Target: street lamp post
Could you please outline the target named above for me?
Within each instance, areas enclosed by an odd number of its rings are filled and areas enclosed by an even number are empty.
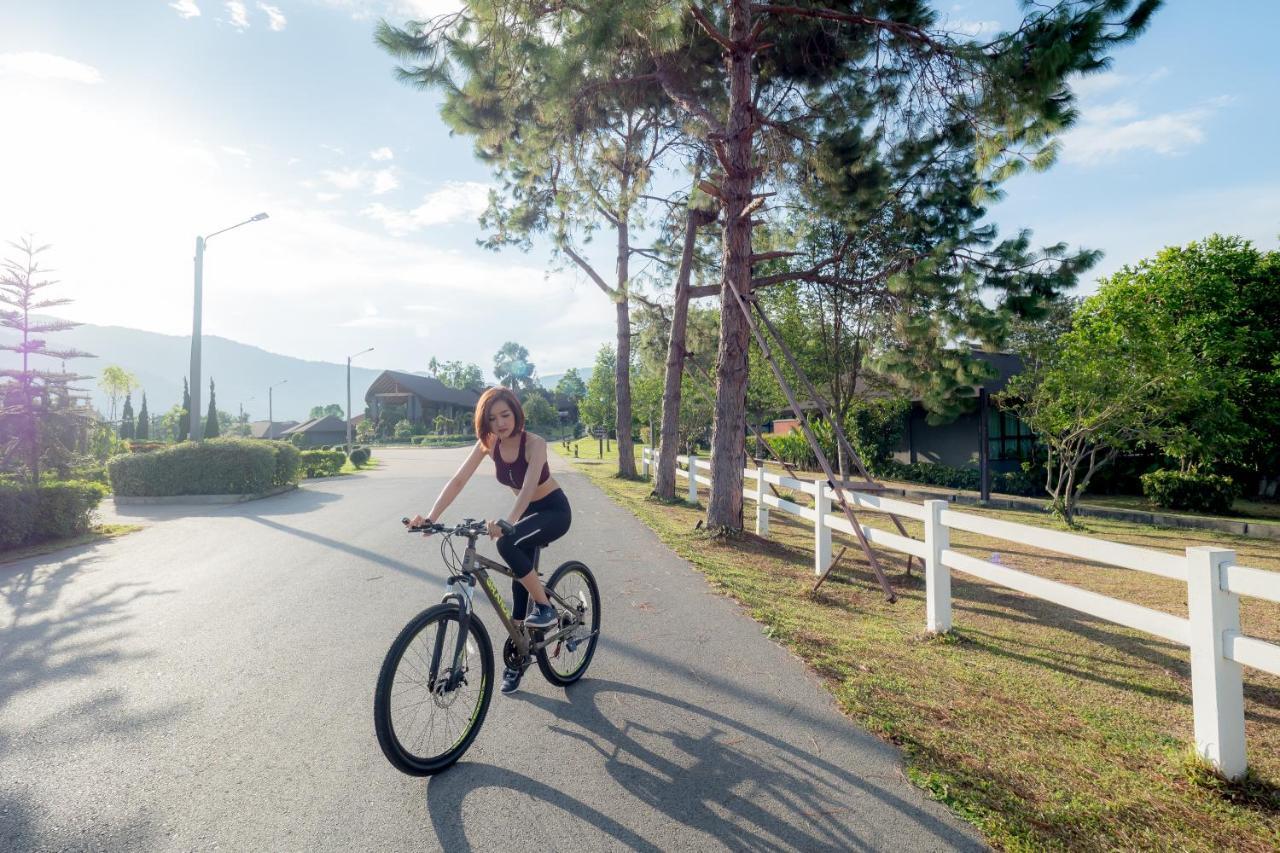
[[[269,394],[269,412],[268,427],[266,433],[267,437],[271,438],[271,431],[274,424],[273,409],[273,388],[288,382],[287,378],[270,386],[268,390]]]
[[[346,418],[346,451],[349,457],[352,450],[352,433],[351,386],[351,365],[352,359],[375,349],[371,347],[353,355],[347,356],[347,395]]]
[[[206,237],[197,235],[196,244],[194,282],[194,313],[190,371],[190,386],[191,408],[189,413],[191,441],[197,442],[203,438],[203,414],[200,403],[201,370],[202,287],[204,254],[207,241],[217,235],[249,223],[267,219],[269,215],[263,212],[235,225],[214,232]]]

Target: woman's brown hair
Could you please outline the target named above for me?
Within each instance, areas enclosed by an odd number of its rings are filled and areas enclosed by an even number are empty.
[[[487,450],[492,448],[489,440],[492,434],[488,421],[489,411],[493,404],[499,401],[507,403],[515,418],[515,432],[523,431],[525,424],[525,418],[521,404],[514,392],[510,389],[502,386],[496,386],[488,389],[483,392],[476,406],[474,421],[475,432],[478,439]]]

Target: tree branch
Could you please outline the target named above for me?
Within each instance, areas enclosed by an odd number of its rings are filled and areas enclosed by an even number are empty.
[[[618,294],[616,289],[610,287],[588,262],[579,255],[568,245],[560,247],[591,279],[609,298],[617,300]]]

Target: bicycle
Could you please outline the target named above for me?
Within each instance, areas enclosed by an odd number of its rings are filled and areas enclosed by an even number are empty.
[[[581,679],[591,661],[598,641],[601,615],[598,586],[588,566],[574,559],[559,565],[545,584],[547,596],[560,615],[557,625],[546,630],[516,625],[489,572],[515,578],[509,567],[476,553],[476,539],[488,532],[484,520],[467,519],[452,528],[438,524],[412,528],[407,518],[402,520],[408,532],[442,534],[441,555],[451,572],[442,602],[419,613],[405,625],[390,647],[379,673],[374,702],[374,721],[379,745],[389,762],[404,773],[419,776],[434,775],[453,765],[470,747],[483,724],[493,694],[494,666],[492,643],[482,620],[474,617],[472,603],[478,581],[509,635],[503,646],[503,659],[506,666],[527,668],[535,658],[542,675],[553,684],[564,687]],[[468,545],[460,558],[453,543],[454,537],[465,537]],[[497,523],[506,536],[513,528],[505,520]],[[537,571],[541,546],[535,552],[533,571]],[[427,719],[418,722],[425,706]]]

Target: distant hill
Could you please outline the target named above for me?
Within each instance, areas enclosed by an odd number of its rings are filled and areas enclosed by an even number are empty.
[[[277,420],[304,420],[313,406],[335,403],[346,406],[346,364],[310,361],[277,354],[221,337],[205,335],[202,348],[203,406],[207,408],[209,376],[215,380],[218,408],[237,415],[241,403],[254,420],[268,418],[268,386],[287,378],[287,383],[274,390],[274,415]],[[73,360],[66,369],[95,376],[106,365],[119,365],[138,377],[147,396],[149,409],[155,415],[181,402],[183,380],[190,366],[190,337],[155,333],[125,327],[86,325],[47,336],[51,347],[74,348],[95,354],[98,358]],[[363,393],[382,370],[352,366],[352,409],[358,414],[364,410]],[[105,414],[111,405],[94,378],[79,385],[92,392],[94,405]],[[0,350],[0,367],[11,368],[21,366],[18,354]],[[18,337],[12,330],[0,327],[0,341],[7,343]],[[141,393],[134,396],[134,410],[141,405]],[[52,365],[50,360],[41,358],[34,360]]]
[[[543,387],[549,390],[554,390],[559,381],[567,372],[567,371],[561,373],[542,375],[538,377]],[[593,372],[594,367],[587,367],[585,368],[577,368],[578,375],[584,384],[588,383]]]

